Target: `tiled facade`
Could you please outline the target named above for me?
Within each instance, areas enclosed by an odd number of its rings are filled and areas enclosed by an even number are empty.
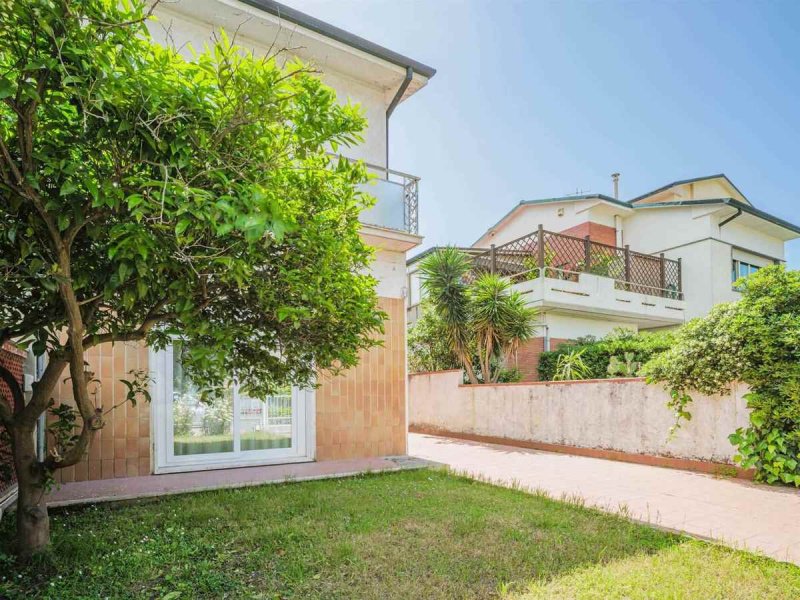
[[[140,400],[135,407],[124,401],[128,389],[119,381],[128,377],[131,370],[148,370],[148,349],[141,343],[118,343],[98,346],[87,351],[86,358],[97,382],[90,385],[90,394],[94,399],[96,405],[109,412],[104,416],[106,426],[96,433],[86,459],[72,467],[61,469],[55,474],[61,483],[147,475],[151,473],[150,418],[150,405]],[[63,401],[71,401],[73,397],[67,370],[56,388],[55,397]],[[121,403],[120,407],[110,410],[113,406]]]
[[[322,376],[316,398],[317,460],[372,457],[405,454],[406,449],[404,300],[400,298],[381,298],[379,307],[389,315],[382,338],[383,344],[363,353],[359,366],[339,376]],[[140,401],[134,408],[128,402],[106,414],[106,426],[97,433],[91,445],[87,459],[74,466],[59,470],[56,476],[61,483],[146,475],[151,474],[150,405]],[[96,404],[106,411],[124,400],[127,390],[119,380],[127,377],[131,370],[148,370],[148,349],[136,342],[100,345],[87,353],[87,361],[98,382],[89,387]],[[54,395],[62,401],[72,401],[72,392],[66,371]]]
[[[394,455],[406,454],[405,347],[404,299],[400,298],[381,298],[380,308],[388,314],[382,345],[363,353],[358,366],[337,377],[322,377],[316,397],[317,460]]]

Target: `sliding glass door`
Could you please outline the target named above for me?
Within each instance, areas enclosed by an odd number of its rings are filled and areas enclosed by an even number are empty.
[[[309,428],[314,416],[309,414],[313,408],[313,392],[289,387],[265,398],[256,398],[246,395],[233,380],[216,394],[212,402],[201,402],[200,391],[186,375],[181,364],[179,346],[177,345],[162,352],[150,354],[155,363],[154,403],[156,452],[156,472],[167,472],[291,462],[312,459]]]

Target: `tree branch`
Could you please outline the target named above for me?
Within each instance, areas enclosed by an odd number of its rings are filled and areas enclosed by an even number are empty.
[[[30,401],[15,418],[21,423],[32,426],[39,417],[47,408],[49,404],[55,387],[67,362],[60,352],[51,352],[49,356],[47,365],[40,379],[33,384],[33,393]]]

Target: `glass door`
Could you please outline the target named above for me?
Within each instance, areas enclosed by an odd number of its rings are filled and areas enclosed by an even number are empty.
[[[288,387],[264,398],[257,398],[246,395],[233,380],[220,391],[212,402],[201,402],[200,390],[186,375],[181,364],[179,343],[163,352],[155,353],[156,373],[154,407],[156,427],[156,472],[164,472],[254,465],[307,460],[311,458],[307,438],[307,414],[313,406],[313,392]]]

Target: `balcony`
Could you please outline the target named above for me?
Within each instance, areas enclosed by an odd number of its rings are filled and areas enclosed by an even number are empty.
[[[580,238],[547,231],[540,226],[536,232],[500,246],[494,247],[474,257],[472,278],[483,272],[493,272],[509,278],[514,284],[514,288],[528,295],[529,303],[540,307],[584,316],[603,315],[637,323],[640,327],[654,327],[678,324],[684,321],[685,303],[683,299],[681,261],[631,251],[627,246],[623,248],[593,242],[588,237]]]
[[[377,201],[372,207],[362,212],[360,218],[362,223],[418,235],[418,190],[420,178],[409,174],[365,163],[368,171],[373,177],[368,183],[360,185],[360,189],[374,197]]]
[[[370,225],[412,234],[418,236],[418,191],[420,178],[416,176],[364,162],[371,179],[366,183],[358,186],[362,191],[371,195],[376,199],[375,205],[361,213],[360,220],[366,225]],[[348,161],[354,161],[354,159],[332,153],[327,153],[334,158],[341,158]]]

